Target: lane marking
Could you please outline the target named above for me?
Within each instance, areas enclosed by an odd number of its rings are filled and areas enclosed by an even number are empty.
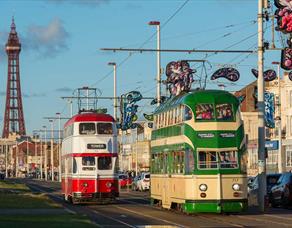
[[[116,222],[120,223],[129,227],[135,228],[137,227],[127,223],[115,218],[105,215],[97,211],[93,210],[92,212],[99,215],[111,220],[115,221]]]
[[[275,215],[267,214],[262,215],[268,217],[283,219],[286,220],[292,220],[292,218],[289,218]]]
[[[288,226],[292,227],[292,225],[290,224],[277,222],[270,220],[267,221],[267,220],[256,218],[251,218],[240,216],[235,216],[233,217],[237,217],[239,218],[248,220],[257,221],[263,223],[263,222],[266,223],[272,223],[283,226]]]
[[[183,226],[179,224],[172,222],[159,218],[149,215],[143,214],[144,213],[139,213],[139,212],[128,209],[118,206],[113,206],[119,209],[123,210],[136,214],[140,215],[144,217],[148,217],[153,219],[162,221],[169,224],[175,225],[179,227],[185,227],[187,226]]]

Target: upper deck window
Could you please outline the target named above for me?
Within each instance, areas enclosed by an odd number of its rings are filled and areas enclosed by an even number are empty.
[[[113,134],[113,127],[111,123],[97,123],[97,133],[100,134]]]
[[[80,123],[79,128],[79,134],[84,135],[92,135],[96,133],[95,126],[95,124],[93,123]]]
[[[185,110],[184,114],[185,112],[184,119],[185,121],[193,119],[192,118],[192,110],[187,106],[185,106],[184,112]]]
[[[196,120],[213,120],[214,118],[214,109],[212,104],[199,104],[197,105],[196,106]]]
[[[229,121],[234,119],[234,117],[232,109],[232,105],[230,104],[217,104],[216,107],[216,112],[217,120],[225,120]]]

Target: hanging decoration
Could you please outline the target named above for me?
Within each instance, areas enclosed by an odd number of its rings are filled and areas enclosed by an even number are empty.
[[[166,83],[168,84],[168,88],[172,96],[176,96],[180,94],[182,92],[188,92],[191,88],[192,82],[194,81],[193,79],[193,75],[196,71],[190,68],[189,62],[185,61],[173,61],[169,63],[168,63],[166,67],[166,74],[167,78]]]
[[[292,2],[289,0],[275,0],[274,2],[276,7],[278,8],[275,12],[275,16],[277,20],[277,25],[276,30],[280,31],[284,33],[291,33],[292,31]]]
[[[275,111],[275,101],[274,103],[275,98],[274,93],[267,92],[266,91],[264,95],[265,113],[264,118],[265,122],[265,126],[269,128],[275,128],[275,117],[274,119]],[[257,88],[254,89],[254,93],[253,95],[256,102],[257,104],[258,97],[258,93]]]
[[[235,68],[229,67],[224,67],[226,68],[221,68],[214,72],[212,76],[211,75],[211,80],[214,80],[222,77],[234,82],[238,80],[240,76],[240,73]]]
[[[168,98],[165,96],[161,96],[160,99],[160,104],[166,103],[165,102]],[[151,101],[150,105],[154,105],[158,103],[157,98],[155,98]]]
[[[292,71],[290,71],[288,75],[289,80],[292,81]]]
[[[292,48],[288,47],[284,48],[281,52],[281,68],[285,69],[286,70],[292,70]]]
[[[139,106],[136,103],[142,99],[142,96],[140,92],[138,91],[131,91],[131,92],[124,94],[121,97],[121,107],[120,105],[121,113],[121,123],[117,127],[124,131],[129,129],[133,129],[137,127],[137,123],[133,123],[138,119],[137,114],[136,115]]]
[[[265,71],[264,71],[263,75],[264,77],[264,81],[268,82],[270,81],[274,81],[272,80],[276,79],[277,75],[275,70],[270,69]],[[258,78],[258,70],[256,69],[252,69],[251,71],[253,75],[257,78]]]

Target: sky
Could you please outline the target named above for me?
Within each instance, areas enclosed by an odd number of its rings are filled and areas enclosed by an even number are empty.
[[[4,49],[8,36],[12,19],[14,17],[17,31],[22,45],[20,56],[20,73],[25,123],[28,135],[44,126],[49,126],[49,121],[43,117],[54,116],[60,111],[62,117],[68,117],[70,113],[70,106],[61,97],[73,95],[77,88],[87,86],[98,89],[102,96],[113,96],[113,67],[108,65],[108,62],[117,62],[117,94],[120,95],[133,90],[139,90],[144,97],[154,97],[156,92],[156,52],[133,53],[100,51],[101,48],[156,48],[156,27],[147,25],[149,21],[161,21],[161,49],[184,49],[257,50],[257,0],[124,0],[0,0],[0,129],[2,133],[7,77],[7,56]],[[191,64],[192,68],[196,70],[194,88],[199,87],[199,79],[207,77],[207,88],[220,89],[218,85],[223,83],[228,91],[236,91],[255,80],[250,70],[257,67],[257,53],[250,54],[170,53],[161,52],[161,65],[163,69],[171,61],[176,61],[184,59],[193,60],[203,59],[207,60],[204,67],[201,63]],[[222,79],[215,81],[210,80],[212,73],[224,66],[230,66],[236,68],[240,73],[240,79],[235,83]],[[280,61],[280,51],[265,51],[265,69],[277,69],[271,61]],[[150,105],[150,100],[144,100],[139,103],[139,114],[152,112],[155,107]],[[113,113],[112,100],[98,100],[98,107],[107,107],[109,114]],[[265,23],[265,40],[271,42],[271,20]],[[280,36],[276,33],[276,46],[281,47]],[[74,113],[77,113],[77,104],[74,100]],[[161,79],[166,79],[165,73]]]

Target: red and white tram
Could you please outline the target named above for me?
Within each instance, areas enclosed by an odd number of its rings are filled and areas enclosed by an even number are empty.
[[[64,126],[64,138],[62,142],[62,192],[66,201],[70,201],[73,203],[96,201],[105,201],[112,200],[119,196],[118,178],[117,171],[118,162],[117,143],[117,131],[113,117],[107,114],[93,113],[81,113],[72,117]]]

